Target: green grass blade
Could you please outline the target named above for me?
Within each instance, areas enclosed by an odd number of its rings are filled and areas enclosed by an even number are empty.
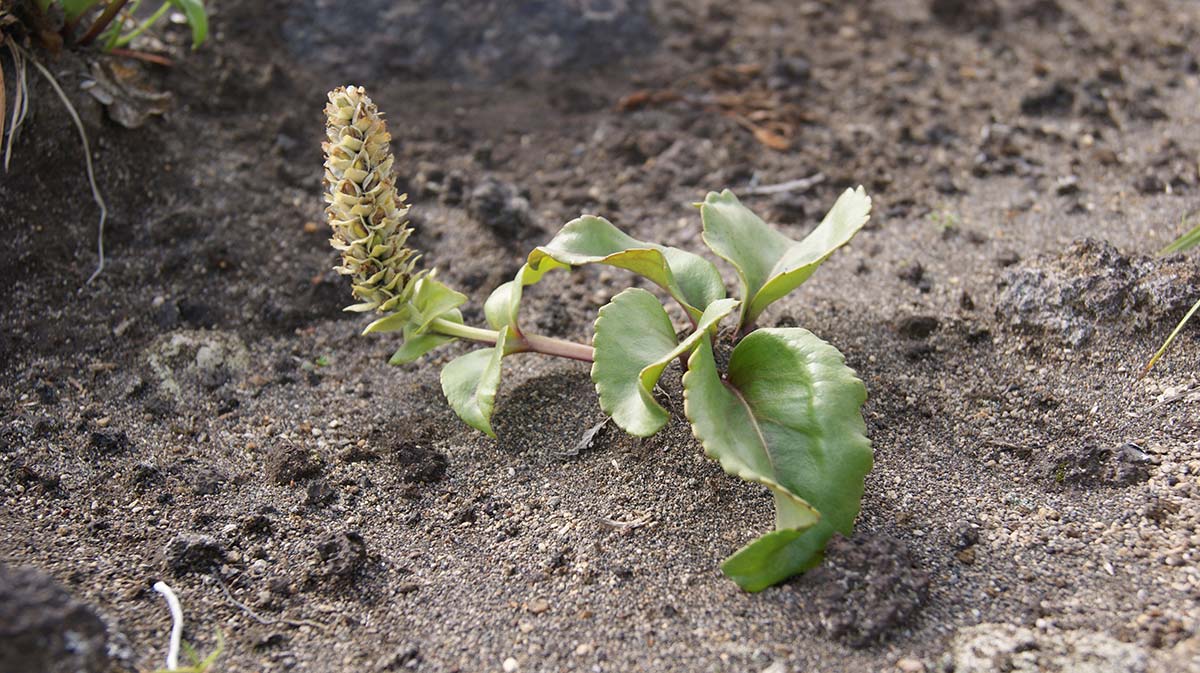
[[[1160,250],[1158,254],[1162,256],[1168,255],[1185,251],[1200,245],[1200,223],[1198,225],[1182,235],[1174,241]]]
[[[1153,367],[1165,354],[1177,336],[1200,307],[1200,299],[1198,299],[1168,337],[1144,368],[1142,372],[1142,376],[1148,373]]]

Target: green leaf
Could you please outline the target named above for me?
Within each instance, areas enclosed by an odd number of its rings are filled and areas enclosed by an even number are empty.
[[[411,363],[427,353],[443,345],[453,342],[457,338],[433,333],[426,333],[405,338],[402,344],[389,359],[388,364],[393,365],[401,365]],[[461,323],[461,317],[456,321]]]
[[[496,437],[490,421],[494,406],[495,397],[499,387],[501,374],[501,362],[508,330],[501,330],[496,346],[469,352],[453,360],[444,367],[441,373],[441,382],[444,394],[454,411],[464,422],[494,438]]]
[[[192,31],[193,49],[197,48],[206,40],[208,32],[208,17],[202,0],[170,0],[171,4],[183,12]]]
[[[789,293],[808,279],[816,269],[838,248],[850,241],[868,220],[872,203],[861,186],[855,190],[846,189],[818,227],[799,243],[772,228],[746,207],[728,189],[720,193],[710,192],[701,206],[705,243],[718,255],[734,266],[739,277],[744,301],[740,327],[750,326],[768,305]]]
[[[867,397],[863,384],[845,364],[840,352],[805,329],[756,329],[733,349],[725,381],[719,376],[710,343],[707,337],[692,355],[684,378],[685,412],[707,455],[719,461],[726,472],[767,486],[775,496],[776,529],[738,551],[722,565],[723,571],[747,591],[758,591],[817,565],[827,540],[835,531],[849,535],[860,507],[865,475],[872,466],[872,454],[860,408]]]
[[[417,280],[411,298],[394,312],[369,324],[362,334],[394,332],[402,329],[404,342],[389,360],[389,364],[397,365],[411,362],[428,352],[456,339],[445,335],[426,333],[434,320],[443,319],[460,324],[464,323],[458,307],[466,302],[467,297],[438,281],[431,274]]]
[[[1200,225],[1198,225],[1182,235],[1177,239],[1162,249],[1158,254],[1161,256],[1182,252],[1190,249],[1200,244]]]
[[[535,284],[548,272],[557,268],[570,268],[564,264],[559,264],[551,260],[547,264],[534,268],[527,263],[519,269],[513,281],[506,282],[495,289],[486,301],[484,309],[487,322],[495,329],[500,330],[511,326],[517,334],[521,333],[518,320],[518,314],[524,286]]]
[[[429,352],[441,346],[454,341],[458,338],[432,332],[418,332],[413,323],[409,323],[404,329],[403,342],[399,349],[389,358],[389,365],[400,365],[412,362]],[[456,309],[443,315],[442,319],[459,324],[464,324],[461,312]]]
[[[605,264],[632,271],[646,278],[665,290],[684,307],[692,320],[698,320],[705,308],[712,302],[725,297],[725,290],[718,270],[712,263],[702,257],[680,249],[637,240],[629,236],[603,218],[592,216],[584,216],[567,223],[547,245],[536,248],[528,257],[527,266],[539,268],[549,260],[565,265]]]
[[[699,320],[695,332],[681,343],[677,342],[673,325],[658,299],[646,290],[631,288],[620,293],[598,312],[593,343],[595,354],[591,375],[598,391],[601,407],[625,431],[636,436],[651,436],[668,421],[669,413],[655,400],[652,392],[667,365],[675,358],[694,349],[704,335],[737,306],[737,300],[723,299],[711,303]]]
[[[412,309],[412,319],[415,325],[415,333],[420,334],[425,332],[434,320],[444,317],[452,312],[457,313],[456,309],[466,303],[467,296],[450,288],[436,279],[431,274],[418,280],[414,288],[413,297],[410,302]]]
[[[64,16],[67,21],[73,21],[87,11],[101,2],[103,0],[61,0],[61,5],[63,8]]]
[[[372,322],[363,330],[362,334],[383,333],[391,332],[400,330],[409,324],[411,317],[411,308],[408,306],[402,306],[398,310]]]

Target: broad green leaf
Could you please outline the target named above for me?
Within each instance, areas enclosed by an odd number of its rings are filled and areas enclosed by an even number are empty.
[[[547,272],[557,268],[570,268],[565,264],[549,261],[535,269],[526,263],[519,269],[513,281],[506,282],[495,289],[486,301],[484,309],[487,321],[494,329],[501,330],[510,326],[519,334],[521,333],[518,320],[519,307],[523,293],[523,287],[537,283]]]
[[[501,362],[508,332],[505,328],[500,333],[496,346],[473,351],[460,356],[446,365],[441,372],[441,380],[443,391],[451,407],[464,422],[494,438],[495,434],[490,422],[493,410],[495,397],[499,387],[501,374]]]
[[[455,341],[457,338],[434,332],[418,332],[413,323],[409,323],[404,329],[403,343],[397,351],[389,358],[389,365],[400,365],[409,363],[431,351],[441,346]],[[456,309],[443,315],[442,319],[463,325],[462,313]]]
[[[170,0],[172,5],[178,8],[183,12],[192,31],[193,49],[197,48],[206,40],[208,32],[208,17],[202,0]]]
[[[839,198],[819,226],[799,243],[772,228],[746,207],[728,189],[720,193],[710,192],[701,206],[705,243],[718,255],[733,265],[739,277],[744,301],[740,326],[750,326],[768,305],[789,293],[809,278],[816,269],[838,248],[850,241],[868,220],[872,203],[861,186],[855,190],[847,189]]]
[[[407,364],[416,360],[427,353],[443,345],[453,342],[457,338],[433,333],[426,333],[405,338],[402,344],[389,359],[388,363],[392,365],[400,365]]]
[[[711,303],[698,321],[695,332],[681,343],[677,341],[673,325],[658,299],[646,290],[631,288],[620,293],[598,312],[593,343],[595,353],[591,376],[597,388],[602,409],[625,431],[636,436],[651,436],[668,421],[669,413],[655,400],[652,392],[667,365],[675,358],[694,349],[704,335],[738,305],[735,299],[723,299]]]
[[[534,250],[528,257],[527,265],[538,269],[549,260],[565,265],[605,264],[637,273],[664,289],[685,308],[692,320],[698,320],[705,308],[712,302],[725,297],[725,290],[719,272],[712,263],[697,255],[680,249],[637,240],[629,236],[603,218],[592,216],[584,216],[567,223],[549,243]]]
[[[719,376],[708,338],[692,354],[684,380],[685,412],[706,452],[732,474],[767,486],[775,494],[776,529],[738,551],[722,565],[723,571],[747,591],[758,591],[818,564],[825,544],[835,531],[849,535],[860,507],[865,475],[872,466],[872,454],[861,413],[866,389],[836,349],[803,328],[757,329],[741,341],[732,352],[725,381]]]

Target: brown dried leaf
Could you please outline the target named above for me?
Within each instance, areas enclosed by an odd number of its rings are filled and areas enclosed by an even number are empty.
[[[171,93],[154,90],[142,83],[143,75],[141,68],[118,63],[109,62],[104,64],[93,63],[91,69],[92,80],[85,82],[84,87],[90,94],[104,105],[110,119],[127,128],[138,128],[152,115],[160,115],[169,110],[172,100]]]

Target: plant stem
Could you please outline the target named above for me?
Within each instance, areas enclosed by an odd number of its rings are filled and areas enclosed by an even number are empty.
[[[438,318],[431,323],[430,328],[434,331],[441,334],[495,345],[499,335],[497,331],[469,326],[441,318]]]
[[[127,45],[134,39],[158,21],[169,10],[171,6],[169,2],[164,2],[158,10],[129,33],[120,37],[112,42],[108,48],[110,50],[115,47],[123,47]]]
[[[587,345],[555,338],[536,335],[524,335],[518,339],[518,346],[511,352],[534,352],[586,362],[594,362],[594,349]]]
[[[112,21],[120,12],[128,2],[128,0],[111,0],[103,12],[96,20],[82,38],[77,42],[81,46],[85,46],[91,43]]]
[[[533,352],[587,362],[594,362],[594,349],[588,345],[540,335],[522,335],[508,342],[506,348],[509,353]],[[498,331],[469,326],[439,318],[433,321],[429,329],[441,334],[494,345],[499,337]]]

